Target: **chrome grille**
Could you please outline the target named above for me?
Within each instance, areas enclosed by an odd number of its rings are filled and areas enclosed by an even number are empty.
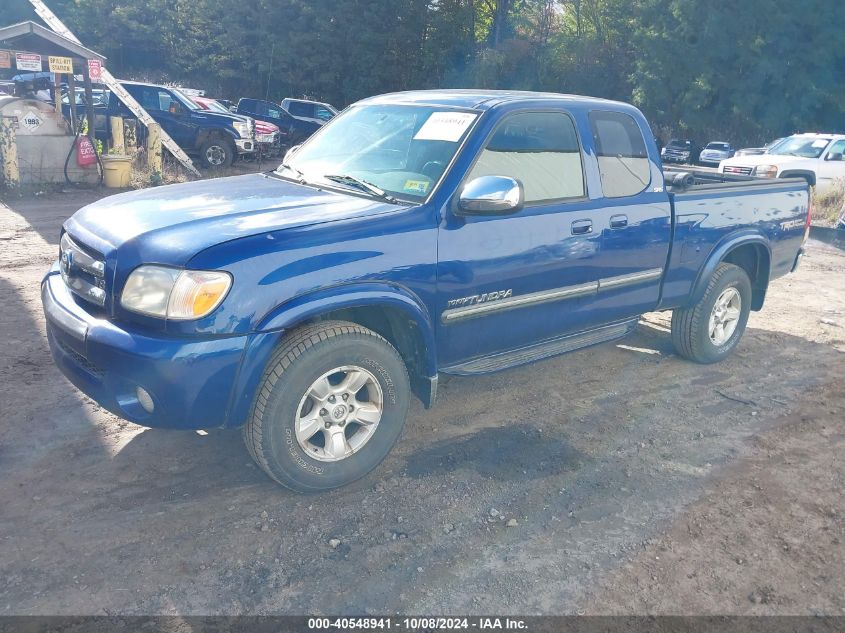
[[[105,283],[105,263],[75,242],[68,234],[63,233],[60,244],[60,269],[63,280],[73,293],[85,300],[101,307],[105,305],[106,296]]]
[[[752,174],[752,167],[740,166],[724,166],[724,173],[729,173],[743,175],[747,176]]]

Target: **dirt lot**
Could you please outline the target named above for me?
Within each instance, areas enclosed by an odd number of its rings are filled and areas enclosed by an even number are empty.
[[[195,433],[143,429],[117,419],[74,390],[52,365],[46,348],[38,282],[55,255],[60,222],[93,197],[79,193],[24,200],[0,209],[0,335],[4,341],[0,383],[0,614],[303,613],[495,613],[522,614],[615,613],[845,614],[845,458],[845,354],[845,253],[813,242],[798,274],[774,282],[764,312],[755,314],[736,356],[718,366],[701,367],[673,355],[665,315],[647,315],[632,338],[490,377],[447,381],[434,411],[413,407],[402,439],[388,460],[370,476],[350,487],[324,495],[296,496],[271,483],[250,461],[237,431]]]

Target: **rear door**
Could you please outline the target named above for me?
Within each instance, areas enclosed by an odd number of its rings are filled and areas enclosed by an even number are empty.
[[[663,275],[668,256],[671,234],[671,207],[657,163],[657,156],[650,156],[645,139],[650,130],[642,128],[635,118],[625,112],[592,110],[588,117],[602,189],[602,211],[601,242],[603,268],[597,300],[594,306],[595,313],[603,322],[635,317],[658,306]]]

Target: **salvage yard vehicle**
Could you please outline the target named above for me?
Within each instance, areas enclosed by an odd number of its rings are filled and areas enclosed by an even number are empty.
[[[845,135],[835,134],[806,133],[790,136],[765,154],[736,157],[722,162],[719,167],[720,172],[729,174],[750,175],[769,178],[800,177],[806,179],[810,185],[815,185],[817,194],[823,194],[833,185],[836,180],[845,178]]]
[[[256,120],[251,120],[254,122],[255,134],[254,138],[257,150],[265,157],[271,157],[281,155],[281,135],[278,126],[264,121]],[[191,97],[191,101],[195,103],[201,109],[224,114],[231,114],[224,104],[217,100],[200,96]],[[250,117],[243,116],[243,120],[250,120]]]
[[[247,155],[256,151],[254,121],[249,118],[222,112],[214,112],[201,109],[188,97],[175,88],[137,82],[121,81],[121,85],[138,101],[151,116],[187,154],[198,157],[202,166],[209,168],[230,166],[236,155]],[[110,128],[106,123],[107,117],[118,116],[131,118],[135,116],[109,91],[103,91],[100,103],[94,105],[96,138],[106,141],[110,136]],[[85,114],[86,106],[84,102],[76,107],[78,116]],[[70,113],[70,107],[67,103],[62,110],[67,117]]]
[[[303,99],[286,98],[282,100],[280,105],[294,117],[310,120],[323,124],[338,114],[337,110],[330,104]]]
[[[758,155],[768,153],[775,153],[774,149],[783,141],[785,140],[785,137],[780,137],[761,147],[754,147],[742,148],[736,151],[734,155],[735,156]]]
[[[669,143],[660,151],[661,158],[664,163],[677,163],[681,164],[694,162],[695,158],[697,147],[694,141],[687,139],[671,139]]]
[[[699,155],[698,162],[704,165],[717,165],[723,160],[730,158],[734,155],[734,151],[730,144],[726,142],[709,142]]]
[[[323,121],[295,117],[278,104],[269,101],[246,98],[239,99],[236,113],[250,116],[257,120],[269,122],[279,127],[282,138],[282,144],[288,148],[301,143],[323,125]]]
[[[365,99],[346,109],[300,147],[275,172],[201,181],[121,194],[87,205],[64,223],[59,258],[41,283],[49,344],[55,363],[73,384],[115,414],[143,426],[194,429],[240,426],[252,457],[273,480],[300,492],[328,490],[360,478],[381,463],[401,433],[412,393],[432,407],[440,374],[472,375],[500,371],[631,334],[643,312],[672,310],[671,338],[680,356],[702,363],[721,361],[737,347],[751,310],[762,310],[769,282],[797,268],[809,226],[809,192],[805,179],[770,180],[667,170],[665,177],[647,120],[634,106],[600,99],[542,93],[443,90],[399,93]]]

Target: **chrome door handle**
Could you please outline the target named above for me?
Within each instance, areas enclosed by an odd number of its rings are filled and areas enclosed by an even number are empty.
[[[621,214],[619,215],[615,215],[610,217],[610,228],[622,228],[628,225],[628,220],[627,215]]]
[[[577,220],[572,222],[571,227],[571,231],[573,235],[587,234],[592,232],[592,227],[593,225],[592,220],[586,219],[584,220]]]

